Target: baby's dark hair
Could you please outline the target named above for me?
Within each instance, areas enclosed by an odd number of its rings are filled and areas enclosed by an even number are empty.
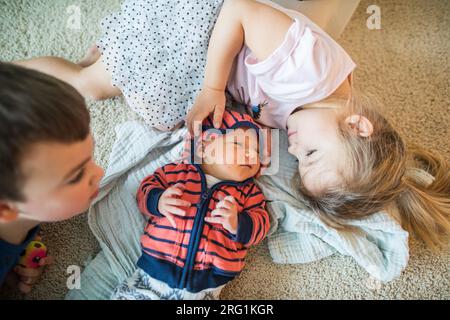
[[[49,142],[72,143],[86,139],[90,131],[90,117],[83,97],[70,85],[51,76],[32,70],[11,64],[0,62],[0,200],[23,201],[24,197],[22,190],[25,178],[21,169],[22,158],[33,144],[41,142]]]

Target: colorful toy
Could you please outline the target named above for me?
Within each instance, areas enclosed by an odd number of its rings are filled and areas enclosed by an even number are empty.
[[[39,241],[31,241],[27,246],[25,250],[22,253],[20,257],[19,264],[24,267],[27,268],[39,268],[39,263],[41,259],[47,256],[47,249],[45,245],[41,242]]]

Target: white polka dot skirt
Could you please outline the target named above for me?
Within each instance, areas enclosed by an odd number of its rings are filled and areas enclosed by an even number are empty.
[[[143,118],[148,125],[162,130],[169,130],[184,119],[202,85],[209,39],[222,4],[223,0],[125,0],[121,7],[121,11],[112,14],[101,20],[103,35],[96,43],[102,55],[102,60],[112,77],[112,85],[117,86],[122,92],[128,105]]]

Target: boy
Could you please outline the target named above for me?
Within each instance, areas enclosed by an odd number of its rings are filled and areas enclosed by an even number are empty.
[[[94,163],[93,156],[94,144],[90,129],[90,117],[83,98],[73,87],[55,78],[39,72],[0,62],[0,287],[6,282],[17,285],[21,292],[28,293],[39,278],[45,265],[51,263],[51,258],[40,260],[40,268],[33,269],[16,266],[20,254],[30,241],[34,240],[41,222],[53,222],[68,219],[85,211],[98,193],[98,185],[103,175],[103,170]]]

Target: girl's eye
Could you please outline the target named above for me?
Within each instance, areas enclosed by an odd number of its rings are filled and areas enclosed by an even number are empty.
[[[315,152],[318,150],[311,150],[307,152],[306,156],[310,156]]]
[[[72,180],[68,181],[68,184],[75,184],[79,182],[82,178],[84,175],[85,169],[83,168]]]

